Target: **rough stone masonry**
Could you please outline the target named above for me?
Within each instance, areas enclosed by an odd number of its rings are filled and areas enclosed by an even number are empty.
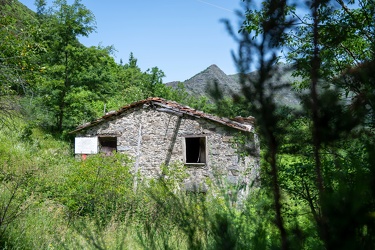
[[[133,158],[134,162],[133,171],[146,178],[158,178],[161,174],[161,165],[169,165],[177,162],[185,165],[189,176],[184,182],[186,190],[195,190],[206,191],[205,181],[209,178],[213,180],[219,179],[229,185],[241,187],[244,193],[251,182],[257,178],[259,162],[258,154],[259,148],[253,125],[255,120],[251,117],[246,118],[238,117],[233,120],[221,118],[198,111],[186,106],[159,98],[150,98],[126,106],[115,112],[111,112],[96,120],[79,127],[72,133],[76,133],[76,139],[75,154],[82,155],[102,152],[107,154],[113,150],[127,154]],[[239,148],[246,146],[250,146],[254,154],[245,154],[239,152]],[[80,140],[85,140],[83,146],[79,146]]]

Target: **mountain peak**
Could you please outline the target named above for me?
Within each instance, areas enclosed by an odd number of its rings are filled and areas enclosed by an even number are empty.
[[[184,82],[185,87],[187,91],[192,93],[198,96],[205,95],[207,91],[207,87],[215,82],[218,82],[223,90],[227,94],[231,92],[231,87],[234,85],[238,85],[232,78],[227,76],[216,64],[212,64],[204,70],[185,81]]]
[[[207,69],[206,67],[206,70],[215,70],[225,73],[215,64],[210,65]]]
[[[189,94],[193,96],[206,96],[210,98],[208,89],[213,83],[217,83],[225,96],[230,96],[234,93],[241,93],[242,87],[239,81],[239,74],[227,75],[215,64],[213,64],[202,71],[182,83]],[[298,79],[292,75],[293,71],[289,68],[292,66],[283,64],[274,66],[275,71],[273,77],[269,80],[279,84],[290,83]],[[298,106],[299,102],[290,88],[282,88],[275,92],[275,98],[276,102],[289,106]],[[171,82],[165,84],[176,88],[179,82]],[[256,77],[259,73],[257,70],[248,75],[252,78]]]
[[[215,64],[213,64],[211,65],[206,69],[218,69],[222,70]]]
[[[212,64],[204,70],[199,73],[195,75],[191,78],[185,81],[185,82],[189,82],[194,79],[195,81],[200,79],[202,80],[208,81],[215,80],[219,80],[216,78],[227,78],[227,76],[216,64]]]

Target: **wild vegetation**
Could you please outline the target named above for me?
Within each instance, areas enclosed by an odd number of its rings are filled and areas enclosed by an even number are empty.
[[[44,0],[37,0],[37,13],[32,12],[16,1],[2,0],[0,9],[0,142],[0,248],[6,249],[305,249],[375,249],[375,170],[374,103],[375,3],[370,0],[353,1],[335,0],[292,1],[268,0],[259,5],[257,1],[243,1],[243,11],[238,13],[242,24],[238,32],[227,22],[228,31],[239,44],[239,51],[232,54],[240,72],[241,93],[226,98],[218,85],[211,87],[211,94],[216,100],[215,105],[207,104],[206,98],[198,99],[191,98],[180,84],[175,90],[162,83],[164,73],[156,67],[142,72],[137,65],[137,59],[131,54],[127,63],[116,63],[111,55],[112,47],[86,47],[79,43],[78,36],[88,36],[95,28],[94,15],[78,0],[70,5],[64,0],[56,0],[50,8]],[[218,196],[182,192],[178,187],[186,174],[182,165],[176,164],[162,167],[166,178],[144,182],[135,192],[131,173],[132,159],[120,153],[106,159],[99,155],[81,161],[74,158],[68,132],[75,126],[126,104],[150,96],[158,96],[177,101],[199,109],[227,116],[251,115],[256,117],[258,134],[261,141],[261,181],[259,186],[253,188],[247,200],[238,205],[225,194],[229,187],[212,186]],[[279,73],[274,66],[281,60],[285,60],[300,81],[280,83],[278,79]],[[275,93],[284,87],[294,93],[300,102],[300,106],[284,106],[275,100]],[[259,69],[257,75],[249,74],[253,68]],[[243,153],[252,153],[250,149],[242,148]]]

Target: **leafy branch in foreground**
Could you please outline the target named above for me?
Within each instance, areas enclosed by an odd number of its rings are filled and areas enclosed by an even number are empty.
[[[248,102],[250,112],[256,117],[263,153],[263,162],[262,185],[273,194],[273,208],[275,215],[275,222],[280,234],[281,248],[286,249],[302,245],[306,240],[301,236],[299,227],[290,227],[291,218],[287,210],[293,204],[290,199],[303,202],[309,207],[312,221],[315,225],[315,234],[327,249],[350,248],[357,246],[372,248],[375,243],[372,233],[374,229],[374,219],[369,216],[374,209],[375,197],[372,191],[375,169],[373,155],[375,147],[373,125],[372,94],[363,94],[364,89],[369,93],[373,93],[372,78],[369,70],[375,59],[373,51],[374,42],[368,34],[373,34],[374,1],[359,1],[359,5],[350,9],[340,0],[337,6],[328,1],[314,0],[305,3],[311,11],[302,18],[297,15],[303,3],[270,0],[263,2],[261,7],[246,1],[243,25],[237,36],[230,27],[231,33],[239,43],[238,54],[233,56],[242,76],[242,93]],[[286,53],[287,60],[293,63],[295,74],[303,78],[299,84],[292,82],[279,83],[269,77],[278,73],[274,69],[279,59],[280,51]],[[298,88],[301,107],[280,107],[274,103],[274,93],[287,85]],[[257,77],[250,78],[248,74],[253,67],[259,68]],[[356,42],[365,49],[363,54],[356,46]],[[368,198],[354,199],[357,195],[364,195]],[[365,27],[355,26],[359,22],[363,22]],[[338,38],[336,34],[337,30],[343,30]],[[352,20],[348,27],[344,25],[348,20]],[[346,4],[354,3],[348,0]],[[293,127],[298,124],[302,127]]]

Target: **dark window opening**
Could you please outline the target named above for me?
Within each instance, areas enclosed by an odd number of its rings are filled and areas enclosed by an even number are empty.
[[[186,138],[185,139],[185,154],[186,163],[206,163],[206,142],[205,137],[188,137]]]
[[[117,137],[99,137],[99,140],[100,152],[108,156],[112,155],[113,153],[117,151]]]

